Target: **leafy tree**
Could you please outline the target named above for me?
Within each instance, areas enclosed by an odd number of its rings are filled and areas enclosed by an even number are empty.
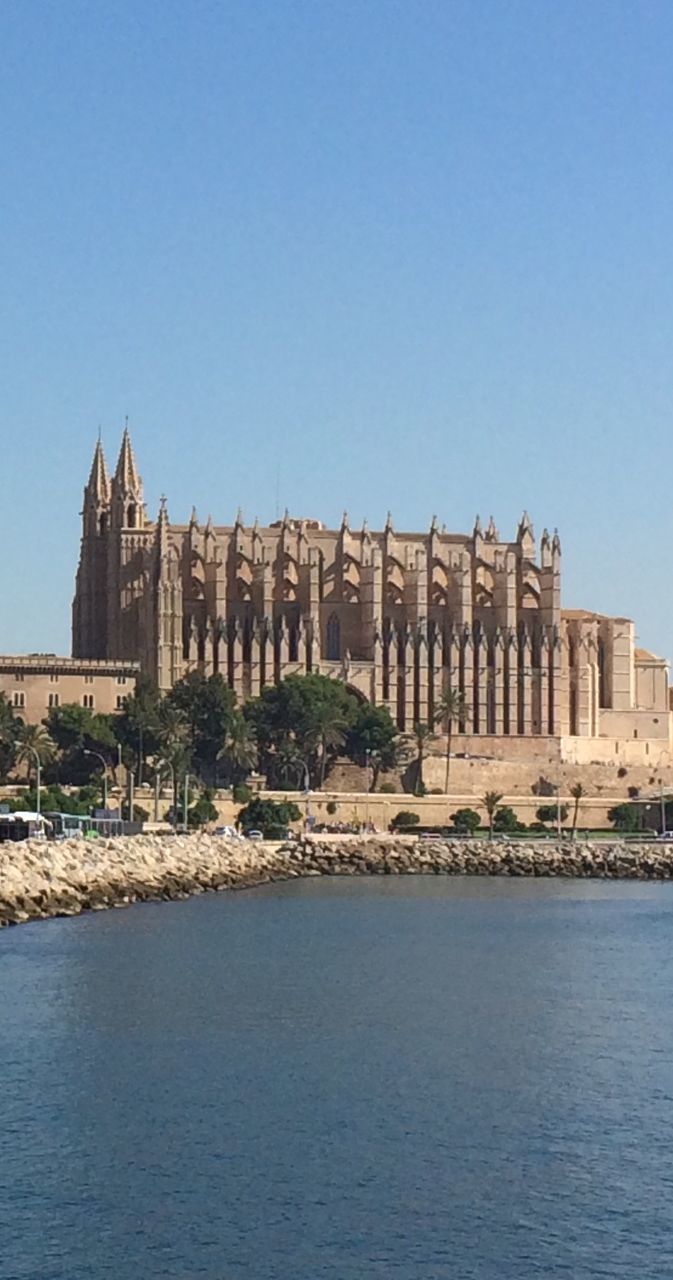
[[[494,832],[512,834],[523,829],[523,825],[519,820],[514,810],[509,806],[503,806],[498,808],[494,818],[493,826]]]
[[[269,785],[301,787],[307,770],[312,786],[322,786],[328,770],[345,741],[358,713],[358,703],[342,682],[317,673],[286,677],[280,684],[265,687],[260,697],[246,704],[243,715],[254,727],[261,763]]]
[[[574,806],[572,824],[572,839],[575,839],[576,835],[580,803],[585,794],[585,790],[580,781],[571,787],[570,793],[574,801]]]
[[[495,791],[487,791],[484,796],[482,803],[487,812],[489,827],[489,838],[493,839],[494,820],[503,797],[502,793]]]
[[[401,762],[403,755],[400,735],[387,707],[375,706],[369,703],[359,705],[354,721],[349,730],[346,741],[346,751],[351,759],[364,766],[369,761],[372,771],[370,790],[375,790],[380,772],[395,768]]]
[[[100,797],[100,789],[96,786],[81,787],[77,793],[67,793],[57,784],[53,783],[41,788],[40,803],[42,813],[56,812],[84,816],[89,815]],[[37,788],[33,786],[15,798],[12,807],[16,809],[35,811],[37,806]]]
[[[157,686],[145,676],[141,676],[136,685],[135,691],[124,699],[123,711],[114,717],[113,728],[117,741],[132,752],[137,767],[137,784],[142,786],[145,763],[148,756],[155,756],[159,750],[160,714],[161,699]]]
[[[219,754],[230,732],[235,715],[236,695],[225,683],[221,674],[215,674],[208,677],[192,671],[176,683],[165,699],[167,705],[181,714],[187,727],[187,736],[193,767],[201,778],[217,783],[217,763]]]
[[[269,839],[288,827],[291,822],[299,820],[301,816],[301,812],[298,806],[292,801],[276,802],[270,799],[266,799],[258,795],[253,798],[239,813],[238,818],[239,823],[244,831],[259,830]]]
[[[243,782],[256,767],[258,755],[254,727],[240,712],[235,711],[228,732],[217,757],[224,762],[227,780],[235,785]]]
[[[608,819],[620,832],[631,833],[641,831],[643,826],[641,806],[636,804],[623,802],[608,810]]]
[[[567,805],[561,804],[560,806],[555,804],[540,806],[536,811],[536,817],[538,821],[544,824],[558,823],[559,817],[562,824],[567,821],[569,811]]]
[[[452,738],[454,724],[464,725],[469,717],[469,711],[463,694],[454,689],[446,689],[438,700],[435,708],[434,719],[435,724],[445,724],[447,740],[445,778],[445,793],[448,795]]]
[[[17,718],[9,701],[4,694],[0,694],[0,780],[5,781],[15,763],[16,753],[16,740],[23,722]]]
[[[461,808],[451,815],[451,820],[456,831],[466,834],[473,834],[479,827],[481,822],[480,815],[474,810],[470,808]]]
[[[36,770],[36,755],[40,763],[41,768],[53,760],[56,754],[56,748],[54,743],[43,725],[26,723],[19,726],[17,739],[16,762],[27,766],[26,775],[29,788],[32,782],[33,775]]]
[[[212,789],[206,788],[203,793],[192,807],[188,810],[188,826],[194,828],[203,827],[209,823],[217,820],[218,816],[218,811],[213,802],[213,797],[214,793]]]
[[[408,749],[415,758],[415,776],[414,793],[420,796],[425,793],[423,774],[423,768],[428,746],[436,737],[430,724],[418,721],[414,725],[412,734],[407,737]]]
[[[57,755],[52,765],[47,765],[46,773],[48,781],[85,784],[102,771],[97,757],[85,755],[85,750],[100,753],[110,764],[116,758],[116,743],[111,723],[113,717],[99,715],[77,704],[65,704],[57,708],[50,709],[44,722],[49,736],[57,748]]]
[[[173,796],[172,808],[173,822],[175,826],[177,812],[179,779],[190,767],[189,729],[184,712],[165,699],[160,703],[158,732],[159,750],[157,761],[157,771],[160,776],[170,773]]]

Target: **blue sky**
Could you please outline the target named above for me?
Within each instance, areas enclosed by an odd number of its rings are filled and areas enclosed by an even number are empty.
[[[352,522],[381,527],[389,507],[399,529],[426,528],[433,513],[452,530],[471,530],[476,511],[512,536],[522,509],[562,534],[564,604],[635,616],[640,643],[673,657],[670,581],[673,364],[673,7],[670,3],[534,0],[238,0],[9,1],[0,7],[0,319],[0,415],[4,481],[0,506],[3,599],[0,651],[69,650],[70,603],[78,550],[81,497],[99,424],[109,456],[115,455],[127,413],[151,516],[165,491],[172,519],[185,520],[194,502],[202,519],[274,518],[278,506],[334,523],[347,507]]]

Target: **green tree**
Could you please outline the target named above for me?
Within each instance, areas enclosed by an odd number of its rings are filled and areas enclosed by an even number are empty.
[[[182,714],[187,727],[192,766],[202,780],[217,784],[217,763],[219,754],[231,730],[236,708],[236,695],[225,683],[220,673],[206,677],[196,672],[191,672],[176,683],[165,699],[166,703]]]
[[[522,830],[523,828],[516,815],[515,811],[509,806],[502,806],[498,808],[494,818],[493,827],[496,832],[504,834],[512,834]]]
[[[292,801],[277,802],[256,795],[239,813],[238,820],[243,831],[260,830],[267,839],[277,836],[287,828],[289,824],[300,819],[301,812],[298,806]]]
[[[14,765],[16,757],[16,743],[19,730],[23,722],[17,718],[9,701],[4,694],[0,694],[0,780],[5,782]]]
[[[562,804],[560,805],[555,804],[540,806],[536,811],[536,817],[538,821],[544,824],[552,824],[557,823],[560,819],[561,825],[567,821],[569,811],[567,805]]]
[[[213,802],[214,794],[212,788],[205,788],[202,794],[188,811],[188,824],[190,828],[200,828],[205,826],[209,823],[217,821],[218,815],[218,811]]]
[[[456,831],[466,834],[473,834],[478,828],[481,822],[480,815],[474,810],[470,808],[461,808],[451,815],[451,820]]]
[[[625,833],[632,833],[642,830],[643,826],[642,815],[642,809],[640,805],[632,803],[622,802],[608,810],[608,819],[614,826],[618,830]]]
[[[169,772],[172,784],[172,805],[173,825],[177,823],[179,779],[190,769],[189,727],[183,711],[164,698],[159,709],[158,738],[159,748],[156,767],[160,777]]]
[[[429,745],[436,737],[431,726],[425,722],[417,721],[414,725],[412,734],[407,736],[408,750],[414,760],[415,770],[414,793],[421,796],[425,793],[424,779],[423,775],[424,763]]]
[[[402,827],[408,827],[417,826],[420,821],[419,815],[413,811],[401,810],[395,816],[392,820],[391,825],[394,830]]]
[[[579,810],[581,801],[585,794],[585,790],[580,781],[570,788],[570,794],[574,801],[574,806],[572,824],[572,839],[574,840],[576,836]]]
[[[217,756],[224,763],[226,780],[233,785],[242,784],[256,767],[258,755],[253,724],[238,711],[235,712],[223,744]]]
[[[253,725],[260,754],[260,761],[269,785],[283,785],[280,776],[282,761],[284,773],[293,772],[296,778],[295,786],[300,787],[307,769],[312,786],[322,786],[328,770],[345,741],[357,715],[358,703],[342,682],[317,673],[288,677],[279,684],[265,687],[260,697],[246,704],[244,711],[245,718]]]
[[[386,771],[394,768],[401,762],[403,754],[400,735],[387,707],[375,706],[370,703],[366,703],[359,706],[353,723],[348,732],[346,742],[346,751],[350,758],[364,767],[368,761],[372,770],[370,790],[375,790],[381,770]]]
[[[444,724],[447,738],[445,777],[445,793],[448,795],[452,739],[454,724],[464,726],[469,716],[468,708],[463,694],[454,689],[447,689],[442,694],[436,704],[434,715],[434,724]]]
[[[498,809],[503,798],[503,794],[496,791],[487,791],[484,796],[482,802],[488,816],[489,834],[489,839],[493,839],[494,822]]]
[[[156,755],[159,749],[160,711],[161,698],[157,686],[145,676],[140,676],[134,692],[125,698],[122,711],[114,717],[113,728],[116,739],[122,746],[132,751],[137,770],[137,784],[142,786],[146,759]]]
[[[56,747],[44,725],[26,723],[19,726],[17,734],[16,761],[20,764],[25,764],[27,781],[30,788],[36,766],[36,756],[39,760],[41,768],[52,761],[56,754]]]
[[[44,723],[48,733],[57,749],[57,755],[53,765],[46,766],[47,780],[70,784],[85,784],[102,771],[97,757],[85,755],[85,751],[93,751],[101,754],[110,764],[116,759],[116,742],[111,722],[114,717],[99,715],[76,704],[65,704],[57,708],[50,709]]]

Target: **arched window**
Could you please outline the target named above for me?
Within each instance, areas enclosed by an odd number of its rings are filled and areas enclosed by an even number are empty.
[[[102,513],[99,520],[99,533],[104,536],[107,532],[108,519],[106,513]]]
[[[130,503],[128,508],[127,521],[127,528],[136,528],[136,507],[134,503]]]
[[[340,622],[336,614],[332,614],[328,620],[326,630],[326,640],[327,660],[338,661],[341,656],[340,629]]]

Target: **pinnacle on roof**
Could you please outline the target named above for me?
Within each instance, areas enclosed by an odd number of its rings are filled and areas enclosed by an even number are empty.
[[[486,540],[492,542],[499,542],[499,534],[492,514],[489,519],[489,522],[486,533]]]
[[[141,488],[141,482],[136,465],[127,424],[125,426],[119,456],[115,473],[115,481],[127,492],[137,493]]]
[[[88,492],[103,502],[107,502],[109,498],[109,478],[101,440],[99,435],[94,452],[91,470],[87,486]]]

